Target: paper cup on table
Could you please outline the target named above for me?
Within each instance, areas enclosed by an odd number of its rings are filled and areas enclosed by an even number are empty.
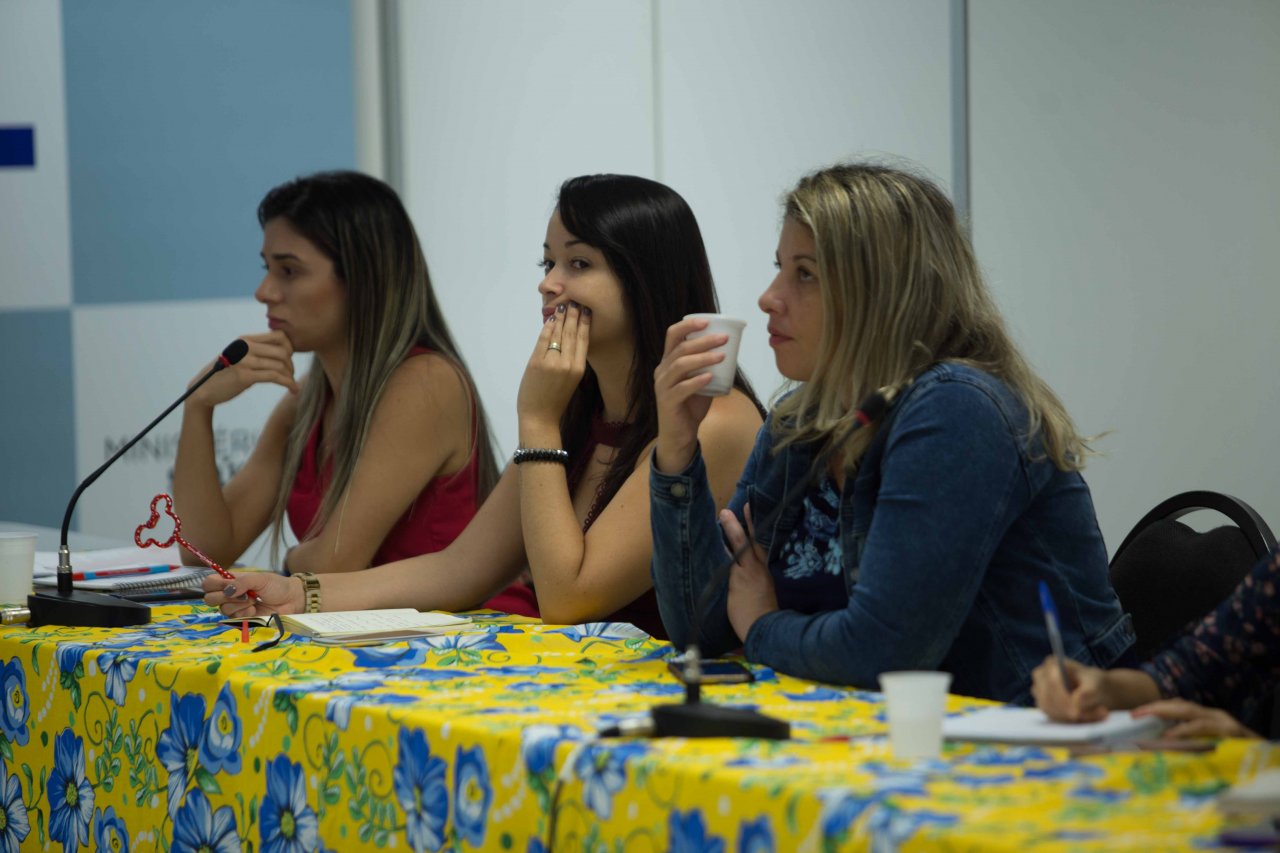
[[[729,338],[725,345],[712,351],[725,353],[725,359],[719,363],[694,372],[690,375],[695,376],[710,372],[713,376],[712,381],[697,393],[704,396],[723,396],[729,394],[732,389],[737,368],[738,352],[746,322],[726,315],[710,313],[697,313],[686,315],[683,319],[704,319],[710,321],[705,329],[688,335],[686,339],[690,340],[709,334],[725,334]]]
[[[0,532],[0,603],[9,605],[20,604],[25,606],[28,596],[32,591],[36,544],[37,538],[35,533]]]
[[[885,700],[892,752],[897,759],[937,758],[940,754],[942,739],[942,724],[947,693],[952,677],[950,673],[926,671],[883,672],[878,678]]]

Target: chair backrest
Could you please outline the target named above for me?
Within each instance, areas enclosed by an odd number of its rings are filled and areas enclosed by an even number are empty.
[[[1257,560],[1267,556],[1276,539],[1267,525],[1248,504],[1234,497],[1212,492],[1197,491],[1184,493],[1164,501],[1141,519],[1117,550],[1110,564],[1111,579],[1124,609],[1132,615],[1137,641],[1135,652],[1140,660],[1145,660],[1174,637],[1182,628],[1206,615],[1233,591]],[[1200,534],[1176,519],[1195,511],[1207,509],[1217,511],[1232,520],[1235,526],[1223,526]]]

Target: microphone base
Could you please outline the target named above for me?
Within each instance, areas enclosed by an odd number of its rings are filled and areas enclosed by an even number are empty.
[[[29,624],[34,627],[49,625],[79,627],[126,627],[147,624],[151,621],[151,611],[148,606],[110,595],[79,590],[64,594],[54,591],[31,593],[28,598]]]
[[[789,739],[790,727],[788,723],[750,710],[724,707],[710,703],[697,702],[693,703],[659,705],[651,709],[654,726],[653,737],[683,737],[687,738],[730,737],[781,740]]]

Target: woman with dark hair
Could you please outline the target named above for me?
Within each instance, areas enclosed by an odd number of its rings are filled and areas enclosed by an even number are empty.
[[[398,196],[383,182],[354,172],[326,172],[294,180],[270,190],[258,208],[265,275],[254,296],[266,306],[268,331],[244,336],[249,352],[238,364],[219,373],[186,401],[174,474],[175,502],[188,538],[216,560],[229,565],[270,525],[275,563],[287,523],[298,542],[282,560],[285,571],[347,572],[445,547],[462,531],[497,478],[487,424],[472,382],[437,304],[419,241]],[[270,416],[248,461],[224,487],[218,482],[211,417],[215,407],[259,383],[274,383],[289,390]],[[294,378],[293,353],[313,353],[312,367],[300,383]]]
[[[563,184],[543,242],[542,327],[518,390],[519,450],[470,527],[445,551],[379,567],[359,578],[326,576],[310,587],[312,606],[330,610],[366,609],[396,605],[455,610],[477,607],[528,567],[544,620],[568,624],[607,619],[630,621],[653,633],[661,632],[649,571],[648,453],[658,429],[652,373],[662,357],[667,329],[687,314],[717,311],[714,287],[699,228],[684,199],[664,185],[638,177],[601,175],[574,178]],[[705,446],[712,495],[720,506],[728,499],[761,422],[761,412],[744,377],[738,372],[733,392],[712,401],[698,433]],[[206,580],[206,601],[238,615],[258,609],[238,596],[255,589],[266,608],[295,613],[308,605],[307,583],[247,573],[227,588],[223,579]]]

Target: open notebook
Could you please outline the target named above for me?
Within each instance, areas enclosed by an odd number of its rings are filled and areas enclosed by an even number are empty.
[[[1158,737],[1165,724],[1160,719],[1152,717],[1134,718],[1126,711],[1111,712],[1107,719],[1096,723],[1057,723],[1050,721],[1044,713],[1036,709],[1013,707],[994,707],[959,716],[948,717],[943,724],[943,737],[954,740],[1000,742],[1018,744],[1064,745],[1118,743]]]
[[[160,549],[129,547],[82,551],[74,551],[71,558],[74,575],[89,575],[102,572],[103,577],[72,580],[74,588],[119,593],[140,592],[165,589],[198,589],[201,585],[201,580],[212,571],[205,567],[181,567],[181,556],[178,547]],[[36,587],[56,587],[57,552],[36,552],[33,582]]]

